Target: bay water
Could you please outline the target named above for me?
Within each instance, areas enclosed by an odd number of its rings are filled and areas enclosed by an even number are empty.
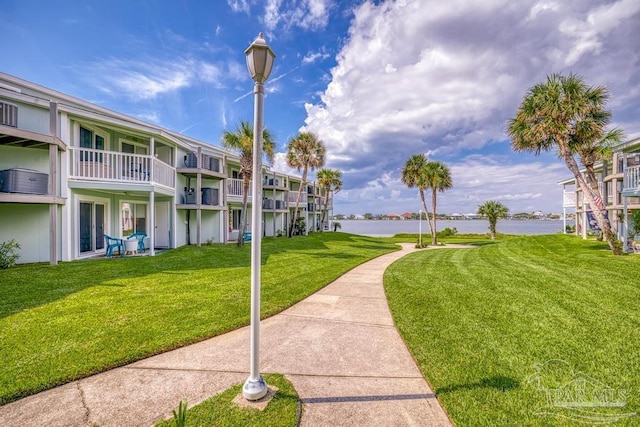
[[[341,227],[340,231],[348,233],[372,236],[391,236],[401,233],[407,233],[418,234],[421,228],[423,234],[429,234],[429,226],[424,218],[421,223],[417,220],[339,220]],[[559,233],[563,231],[563,220],[497,220],[497,233],[525,235],[534,235]],[[487,220],[437,220],[437,227],[438,231],[448,228],[456,228],[458,233],[484,234],[489,232],[489,224]],[[573,221],[567,221],[567,225],[573,225]]]

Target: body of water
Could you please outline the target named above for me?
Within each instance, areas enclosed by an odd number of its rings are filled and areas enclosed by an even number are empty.
[[[401,233],[411,233],[418,234],[420,229],[419,220],[339,220],[341,227],[340,231],[355,234],[374,236],[391,236]],[[562,232],[563,226],[563,220],[498,220],[497,227],[497,233],[528,235],[551,234]],[[456,228],[459,233],[485,234],[489,232],[489,223],[485,220],[437,220],[438,231],[448,228]],[[429,226],[424,218],[421,225],[423,234],[429,234]],[[567,225],[572,225],[574,221],[567,221]]]

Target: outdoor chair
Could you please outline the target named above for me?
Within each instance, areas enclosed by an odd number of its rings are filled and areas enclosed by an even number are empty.
[[[146,249],[144,241],[147,236],[146,233],[142,232],[135,232],[127,237],[127,239],[131,239],[134,238],[138,240],[138,251],[139,253],[143,253]]]
[[[243,236],[243,241],[247,242],[251,241],[252,237],[252,236],[251,232],[245,232]]]
[[[106,252],[106,256],[110,258],[113,256],[114,249],[117,249],[119,255],[124,255],[125,251],[124,245],[124,241],[121,239],[112,237],[105,234],[104,236],[107,247]]]

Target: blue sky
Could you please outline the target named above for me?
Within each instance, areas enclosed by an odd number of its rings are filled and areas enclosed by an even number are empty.
[[[289,172],[284,159],[287,141],[302,130],[315,132],[327,145],[327,167],[343,170],[344,188],[335,198],[335,213],[383,213],[417,211],[421,208],[416,189],[407,189],[400,181],[400,170],[409,156],[420,153],[448,164],[452,172],[454,188],[439,195],[438,212],[474,212],[485,200],[499,200],[515,212],[561,212],[561,188],[556,183],[570,175],[553,153],[537,156],[512,153],[505,131],[506,121],[513,116],[527,89],[553,73],[578,73],[591,85],[606,85],[611,93],[612,126],[623,128],[628,139],[640,136],[640,52],[637,32],[640,27],[640,2],[636,0],[601,1],[587,0],[485,0],[399,0],[395,1],[285,0],[148,1],[130,0],[91,1],[0,0],[0,20],[5,38],[1,71],[217,145],[224,130],[233,130],[241,120],[253,120],[252,84],[246,69],[244,51],[261,31],[276,54],[275,68],[266,86],[265,123],[278,143],[274,169]]]

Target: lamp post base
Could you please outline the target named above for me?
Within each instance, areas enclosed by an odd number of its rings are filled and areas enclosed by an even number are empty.
[[[263,380],[262,376],[258,376],[257,380],[252,380],[251,378],[247,379],[243,387],[242,393],[245,399],[252,401],[258,400],[262,398],[267,394],[268,390],[267,383]]]

